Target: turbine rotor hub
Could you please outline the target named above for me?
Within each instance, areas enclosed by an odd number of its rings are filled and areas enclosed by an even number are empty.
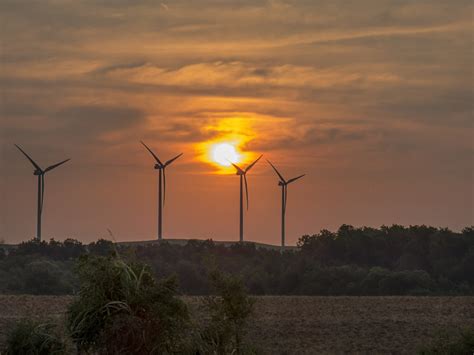
[[[154,169],[158,169],[156,170],[162,169],[162,166],[158,164],[155,164],[154,167]]]
[[[36,175],[37,176],[42,174],[42,171],[41,171],[37,169],[37,170],[34,171],[34,175]]]

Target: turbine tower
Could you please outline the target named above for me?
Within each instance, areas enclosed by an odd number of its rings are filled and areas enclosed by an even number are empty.
[[[30,156],[17,145],[15,145],[31,163],[35,167],[34,175],[38,176],[38,187],[37,210],[37,232],[36,239],[41,242],[41,229],[42,215],[44,199],[44,194],[45,186],[44,182],[45,174],[50,171],[56,168],[70,160],[71,159],[67,159],[58,163],[52,165],[43,170]]]
[[[158,240],[162,240],[162,210],[165,204],[166,192],[166,177],[165,170],[167,166],[168,166],[181,156],[183,153],[179,154],[173,158],[167,161],[163,164],[154,152],[142,141],[141,142],[142,144],[149,152],[154,158],[156,163],[153,168],[159,170],[158,193]]]
[[[239,240],[241,242],[243,242],[243,182],[245,185],[245,189],[247,209],[248,211],[248,188],[246,176],[247,172],[261,159],[262,155],[261,154],[258,158],[245,169],[241,169],[240,167],[235,164],[231,162],[231,164],[235,167],[236,171],[236,175],[240,175],[240,219]]]
[[[289,184],[303,177],[305,174],[296,177],[288,180],[287,182],[280,173],[272,163],[268,160],[267,161],[271,166],[278,176],[280,181],[278,183],[279,186],[281,186],[282,194],[282,204],[281,231],[281,251],[283,251],[285,247],[285,217],[286,213],[287,195],[287,188]]]

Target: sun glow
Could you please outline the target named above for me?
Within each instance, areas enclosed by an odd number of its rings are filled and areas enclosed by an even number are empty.
[[[230,117],[211,119],[201,128],[202,134],[209,136],[207,140],[194,144],[198,154],[199,160],[213,166],[212,173],[219,174],[235,174],[235,169],[231,163],[244,166],[256,158],[257,153],[248,150],[248,143],[256,139],[257,135],[254,125],[259,122],[255,116],[242,115]]]
[[[234,145],[225,142],[223,143],[219,143],[212,146],[211,151],[211,156],[213,161],[223,166],[231,166],[232,163],[238,163],[240,160],[240,156],[237,151]]]

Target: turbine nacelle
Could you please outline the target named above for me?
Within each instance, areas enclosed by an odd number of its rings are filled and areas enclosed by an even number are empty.
[[[163,168],[164,167],[159,164],[155,164],[154,166],[155,167],[153,168],[158,170]]]
[[[305,176],[305,174],[292,178],[288,180],[285,180],[281,173],[277,170],[275,166],[268,160],[267,161],[271,166],[277,175],[279,179],[278,186],[287,186],[287,185],[292,183],[292,182],[296,181],[304,176]]]
[[[36,169],[34,172],[34,175],[37,176],[44,174],[43,173],[43,171],[41,170]]]
[[[259,157],[244,169],[241,168],[237,165],[229,161],[231,164],[236,170],[236,175],[241,177],[241,180],[243,176],[243,179],[245,186],[246,201],[247,207],[247,211],[248,209],[248,188],[246,174],[261,158],[264,155],[260,155]]]

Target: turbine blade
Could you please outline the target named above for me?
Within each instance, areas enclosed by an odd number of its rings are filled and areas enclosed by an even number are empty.
[[[240,167],[233,163],[229,161],[236,169],[236,170],[242,174],[246,173],[244,171],[244,169],[243,171]]]
[[[288,184],[293,182],[303,177],[304,176],[306,175],[304,174],[299,176],[298,176],[289,180],[288,180],[287,184],[288,182]]]
[[[286,182],[284,178],[283,177],[272,163],[268,160],[267,161],[271,166],[276,173],[279,177],[281,181],[281,182],[285,184]]]
[[[245,172],[247,172],[261,159],[263,155],[260,155],[256,160],[245,169]]]
[[[163,207],[165,206],[166,194],[166,179],[165,168],[164,166],[162,170],[163,174]]]
[[[244,176],[245,190],[246,195],[246,199],[247,211],[249,207],[248,190],[248,186],[246,176],[246,174],[242,175]]]
[[[150,148],[142,141],[140,141],[142,144],[149,152],[162,167],[163,165],[163,164],[160,160]]]
[[[180,154],[173,158],[167,161],[164,165],[167,166],[169,165],[177,159],[183,155],[183,153],[180,153]]]
[[[41,199],[40,212],[40,216],[42,215],[44,200],[45,183],[44,182],[44,174],[42,174],[41,177]]]
[[[54,169],[59,166],[65,163],[71,159],[67,159],[65,160],[60,162],[56,164],[50,166],[46,168],[44,172],[46,173],[47,172]]]
[[[25,156],[32,164],[35,168],[41,171],[42,171],[42,170],[39,166],[26,152],[22,150],[23,149],[19,147],[21,146],[19,146],[15,144],[15,145]]]

